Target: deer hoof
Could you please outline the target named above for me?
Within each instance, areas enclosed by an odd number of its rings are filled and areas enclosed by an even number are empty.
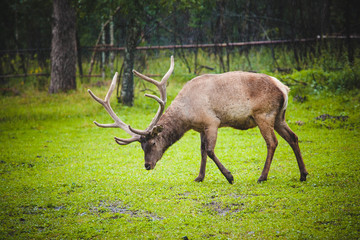
[[[307,178],[308,173],[303,173],[305,174],[301,174],[300,181],[306,181],[306,176]]]
[[[231,173],[227,174],[226,178],[230,184],[233,184],[234,180],[234,179]]]
[[[258,180],[258,181],[256,182],[261,183],[268,180],[267,179],[267,178],[261,176]]]
[[[203,176],[199,176],[193,181],[197,182],[201,182],[205,179],[204,178]]]

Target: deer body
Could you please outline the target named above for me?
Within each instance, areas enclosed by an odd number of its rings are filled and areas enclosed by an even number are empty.
[[[264,168],[258,182],[266,181],[273,156],[278,142],[274,133],[274,129],[289,143],[295,154],[300,171],[300,180],[305,182],[307,173],[301,154],[297,137],[288,126],[285,121],[285,113],[287,105],[289,88],[275,78],[262,74],[243,72],[229,72],[221,74],[208,74],[197,77],[188,82],[179,93],[163,115],[157,115],[155,125],[153,120],[151,128],[144,131],[134,130],[130,127],[123,129],[140,135],[135,135],[129,140],[115,138],[117,142],[122,145],[135,141],[139,141],[145,154],[145,168],[149,170],[154,168],[157,162],[168,148],[183,136],[186,131],[192,129],[200,133],[201,143],[201,163],[199,175],[194,181],[204,181],[207,156],[213,160],[229,183],[233,183],[233,177],[216,156],[214,151],[216,143],[218,128],[227,127],[244,130],[258,126],[267,146],[267,156]],[[148,81],[143,75],[133,72]],[[158,113],[163,107],[157,98],[160,105]],[[161,92],[162,98],[167,93]]]
[[[281,108],[286,96],[278,87],[273,79],[267,75],[243,72],[230,72],[221,74],[209,74],[194,78],[186,84],[172,103],[167,111],[177,112],[177,116],[184,122],[188,124],[193,129],[200,132],[207,126],[212,125],[219,121],[219,127],[232,127],[238,129],[245,130],[257,126],[252,116],[258,112],[263,112],[272,113]],[[288,89],[284,84],[284,90]]]

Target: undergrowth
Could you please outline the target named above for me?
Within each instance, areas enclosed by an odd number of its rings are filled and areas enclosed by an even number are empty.
[[[306,94],[324,90],[339,93],[360,88],[360,64],[359,60],[360,48],[354,47],[354,53],[355,59],[353,63],[348,63],[347,52],[337,50],[337,44],[330,42],[326,44],[314,44],[309,51],[297,60],[290,46],[266,46],[223,49],[216,55],[212,49],[185,49],[137,52],[134,69],[147,74],[156,75],[167,71],[169,64],[169,55],[175,55],[175,69],[173,75],[178,83],[183,83],[198,75],[209,73],[221,73],[225,71],[249,71],[266,73],[277,77],[290,86],[301,86],[301,91],[306,92]],[[27,73],[21,67],[21,60],[18,56],[11,60],[9,56],[5,55],[0,59],[4,73],[11,72],[17,68],[16,74],[24,74],[29,76],[20,78],[1,78],[0,94],[4,96],[20,95],[25,92],[34,91],[47,91],[50,81],[50,76],[36,76],[30,75],[41,73],[49,75],[50,71],[48,60],[44,67],[38,62],[36,56],[29,56],[27,63]],[[106,79],[99,77],[81,77],[77,71],[77,85],[79,89],[84,85],[95,84],[101,85],[107,79],[111,79],[113,74],[107,62],[104,68]],[[114,71],[121,71],[123,62],[123,56],[122,52],[116,52],[114,63]],[[84,74],[88,73],[90,68],[90,59],[83,59],[82,66]],[[102,68],[99,63],[93,66],[92,74],[102,75]],[[140,90],[142,83],[135,78],[136,87]],[[223,63],[220,65],[220,55]]]

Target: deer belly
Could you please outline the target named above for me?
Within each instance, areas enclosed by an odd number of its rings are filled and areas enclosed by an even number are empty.
[[[256,127],[257,126],[253,118],[251,116],[247,118],[237,119],[238,120],[233,119],[225,121],[222,121],[220,127],[230,127],[241,130],[245,130]]]
[[[249,109],[244,108],[228,109],[224,108],[227,110],[222,112],[223,113],[218,115],[221,122],[221,127],[231,127],[236,129],[245,130],[251,128],[253,128],[257,126],[251,114],[251,110],[250,112]]]

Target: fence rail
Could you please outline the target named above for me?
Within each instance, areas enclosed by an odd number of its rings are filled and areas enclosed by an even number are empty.
[[[266,40],[260,41],[238,42],[220,43],[198,44],[186,44],[164,45],[142,46],[138,46],[136,49],[142,51],[153,50],[185,49],[204,48],[214,48],[218,47],[222,48],[231,47],[256,46],[267,45],[271,45],[286,44],[297,43],[314,42],[323,40],[328,39],[360,39],[360,36],[354,35],[349,36],[317,36],[313,38],[294,39],[282,40]],[[111,45],[107,44],[108,45],[98,45],[90,47],[82,47],[79,49],[84,49],[92,51],[93,53],[102,52],[120,52],[125,51],[125,47],[115,47]],[[11,54],[23,54],[32,53],[49,52],[50,54],[51,48],[42,48],[40,49],[29,49],[7,50],[0,50],[0,55]],[[49,73],[38,73],[28,74],[10,74],[0,75],[0,79],[15,78],[21,78],[33,76],[49,76]],[[80,77],[99,77],[102,75],[98,74],[84,75],[84,74]]]
[[[220,43],[198,44],[186,44],[164,45],[139,46],[135,49],[140,50],[154,50],[161,49],[159,50],[168,49],[176,49],[185,48],[183,49],[192,48],[202,48],[225,47],[231,47],[248,46],[263,45],[282,44],[307,42],[318,41],[322,39],[347,39],[347,36],[318,36],[314,38],[295,39],[285,40],[266,40],[260,41],[238,42]],[[126,47],[114,47],[108,44],[104,45],[100,45],[88,47],[81,47],[81,48],[95,51],[99,52],[108,51],[124,51]],[[28,53],[35,52],[51,51],[51,48],[41,48],[37,49],[29,49],[7,50],[0,50],[0,54],[9,53]],[[352,35],[348,38],[353,39],[360,39],[360,36]]]
[[[52,74],[48,73],[34,73],[32,74],[14,74],[0,75],[0,78],[19,78],[35,76],[36,77],[43,76],[48,77]],[[77,77],[102,77],[102,75],[100,74],[94,74],[90,75],[77,75]]]

